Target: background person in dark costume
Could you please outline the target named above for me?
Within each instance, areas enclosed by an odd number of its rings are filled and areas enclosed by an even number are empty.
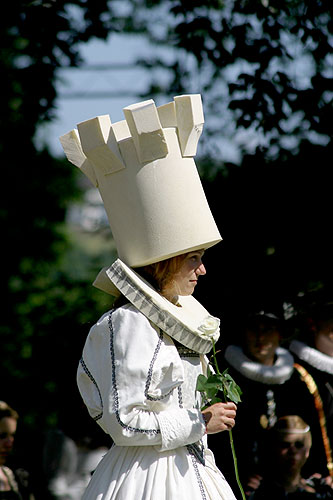
[[[295,360],[296,364],[309,388],[312,392],[312,396],[316,405],[319,417],[321,418],[322,438],[325,442],[326,456],[326,462],[320,466],[325,475],[324,469],[327,468],[326,474],[333,475],[332,453],[333,431],[333,302],[327,301],[323,303],[318,300],[306,313],[306,322],[302,324],[299,335],[292,341],[289,348]]]
[[[242,390],[242,402],[238,405],[237,424],[233,433],[241,479],[245,490],[248,484],[252,484],[256,477],[262,477],[262,464],[265,464],[266,458],[260,454],[259,443],[266,430],[273,427],[279,417],[284,415],[301,413],[302,417],[312,424],[319,445],[314,448],[315,455],[313,460],[309,460],[309,473],[322,472],[318,470],[316,461],[318,453],[325,457],[321,439],[317,413],[311,396],[306,386],[293,366],[294,362],[293,358],[289,351],[280,345],[285,333],[285,322],[281,311],[272,308],[248,315],[244,322],[240,345],[229,345],[225,352],[225,362],[230,374]],[[217,437],[211,445],[218,465],[224,470],[229,482],[233,482],[234,472],[228,466],[230,458],[225,452],[226,447],[225,436],[221,435]]]

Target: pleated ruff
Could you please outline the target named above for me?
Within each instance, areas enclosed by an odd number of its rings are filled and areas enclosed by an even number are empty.
[[[194,456],[190,455],[186,447],[160,453],[153,447],[123,447],[114,445],[101,461],[93,475],[82,500],[216,500],[220,499],[227,500],[235,500],[235,496],[227,482],[216,466],[212,452],[206,449],[205,456],[206,462],[205,466],[196,460]]]

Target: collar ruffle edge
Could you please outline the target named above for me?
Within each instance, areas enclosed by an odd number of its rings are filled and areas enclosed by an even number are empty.
[[[181,307],[173,304],[162,296],[145,280],[118,258],[109,268],[104,268],[94,282],[95,286],[109,293],[115,293],[109,286],[113,285],[120,292],[144,315],[159,328],[183,345],[192,350],[201,354],[207,354],[212,348],[212,340],[217,341],[220,333],[220,320],[210,315],[206,309],[192,296],[180,296],[178,301]]]
[[[281,347],[277,348],[276,353],[277,359],[273,366],[267,366],[253,361],[248,358],[241,347],[234,345],[229,345],[226,350],[225,354],[225,358],[232,367],[238,371],[245,377],[251,380],[266,384],[282,384],[290,378],[293,372],[293,366],[294,360],[292,355],[285,349]]]
[[[313,367],[320,371],[328,373],[333,375],[333,358],[325,354],[314,348],[313,348],[302,342],[297,340],[293,340],[290,345],[289,348],[298,358],[304,361]]]

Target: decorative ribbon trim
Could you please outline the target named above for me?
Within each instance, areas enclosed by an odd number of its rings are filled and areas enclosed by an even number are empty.
[[[300,374],[302,379],[306,384],[310,392],[313,396],[316,409],[318,413],[320,427],[326,456],[328,470],[331,478],[333,476],[333,466],[332,453],[330,441],[327,432],[326,419],[325,414],[323,408],[323,403],[321,398],[316,384],[313,378],[305,368],[297,363],[294,363],[294,367]]]

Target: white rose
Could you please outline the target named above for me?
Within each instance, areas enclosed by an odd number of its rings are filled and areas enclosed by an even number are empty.
[[[218,333],[219,328],[220,324],[220,320],[218,318],[211,316],[207,316],[198,328],[198,330],[202,332],[204,336],[208,338],[209,339],[214,339],[214,338]]]

